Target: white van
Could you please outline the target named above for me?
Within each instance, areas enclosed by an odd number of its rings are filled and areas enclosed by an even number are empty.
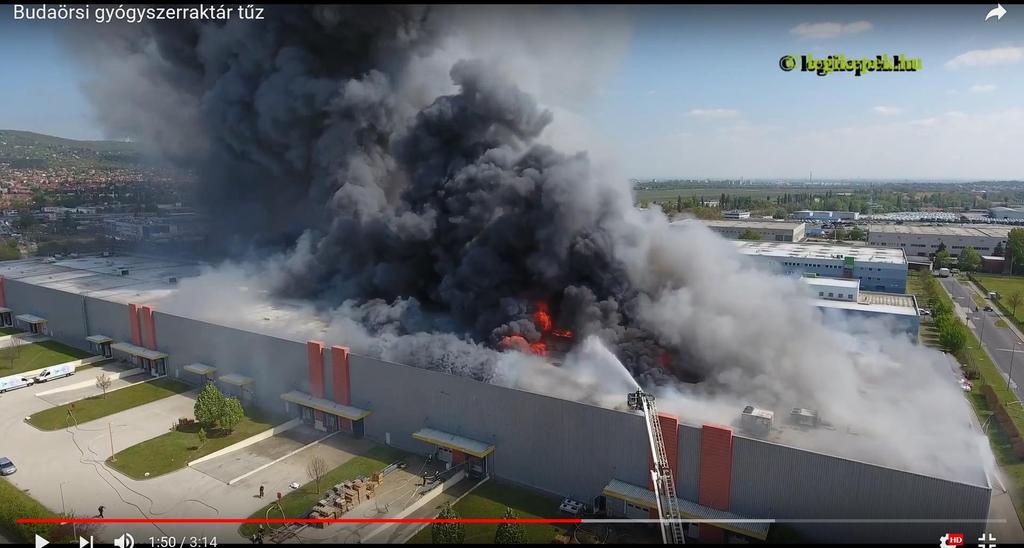
[[[0,378],[0,393],[8,392],[7,391],[29,386],[33,385],[33,379],[18,375],[8,376],[9,377]]]
[[[59,365],[46,368],[33,378],[36,383],[41,383],[69,376],[74,374],[75,367],[70,365]]]

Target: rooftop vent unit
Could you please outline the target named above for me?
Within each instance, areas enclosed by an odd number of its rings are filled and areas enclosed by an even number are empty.
[[[790,414],[790,419],[794,424],[807,427],[815,427],[819,425],[819,419],[818,412],[814,410],[803,408],[793,408]]]
[[[128,276],[130,272],[129,269],[125,268],[121,268],[120,270],[119,268],[119,275],[122,276]]]
[[[167,278],[167,282],[170,284],[176,284],[178,283],[178,279],[176,276],[172,276]]]
[[[770,433],[774,412],[757,408],[748,404],[743,410],[740,423],[742,429],[754,435],[763,436]]]

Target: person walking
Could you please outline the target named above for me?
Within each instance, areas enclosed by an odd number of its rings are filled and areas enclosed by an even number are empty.
[[[259,498],[264,498],[264,489],[265,491],[264,485],[260,485],[259,490]]]
[[[102,519],[104,516],[104,511],[105,507],[101,505],[101,506],[98,507],[98,517]]]

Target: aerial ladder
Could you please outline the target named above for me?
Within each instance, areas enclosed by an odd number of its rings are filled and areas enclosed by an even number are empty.
[[[653,464],[651,473],[658,513],[661,523],[662,541],[667,544],[685,544],[682,518],[677,503],[675,482],[667,455],[653,395],[648,394],[639,389],[627,395],[627,402],[629,409],[643,412],[647,427]]]

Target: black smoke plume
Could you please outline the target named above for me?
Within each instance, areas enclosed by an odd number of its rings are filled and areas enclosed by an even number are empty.
[[[402,302],[402,330],[450,331],[495,347],[514,335],[536,344],[544,337],[533,318],[538,306],[549,306],[555,325],[581,337],[598,333],[636,375],[651,376],[670,349],[633,323],[639,291],[631,285],[613,249],[632,203],[627,193],[594,183],[586,154],[567,155],[534,142],[552,120],[552,114],[486,63],[471,59],[456,61],[449,71],[456,94],[417,98],[406,80],[408,68],[431,51],[445,29],[446,8],[274,7],[263,22],[153,24],[119,29],[112,37],[85,33],[100,44],[81,47],[134,67],[141,84],[112,88],[120,79],[99,80],[92,91],[102,117],[116,129],[152,143],[199,174],[201,199],[213,223],[211,232],[228,255],[294,249],[278,288],[279,294],[334,305],[349,301],[380,307]],[[154,105],[145,115],[125,117],[125,105]]]

